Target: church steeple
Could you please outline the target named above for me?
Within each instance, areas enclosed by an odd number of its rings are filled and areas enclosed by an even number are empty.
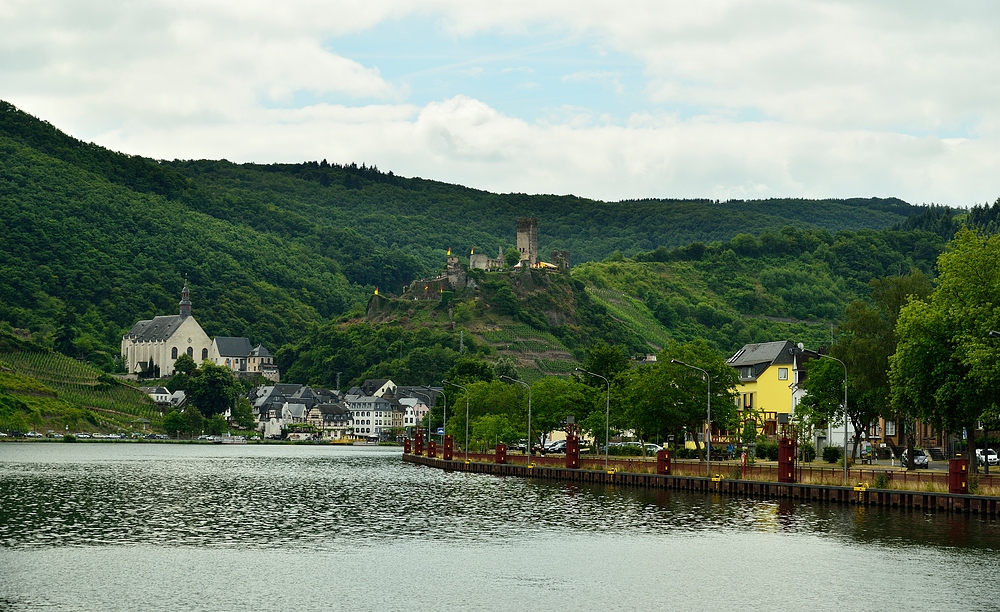
[[[187,279],[185,279],[185,284],[182,290],[182,298],[179,304],[181,317],[188,317],[191,313],[191,304]]]

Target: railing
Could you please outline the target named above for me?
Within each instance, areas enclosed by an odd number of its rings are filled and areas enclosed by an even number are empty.
[[[852,486],[858,483],[872,484],[878,476],[885,475],[892,488],[919,490],[927,488],[948,488],[948,472],[941,470],[907,470],[897,467],[883,467],[876,466],[868,468],[849,468],[848,473],[848,484]],[[733,478],[736,470],[740,470],[739,479],[778,482],[778,467],[776,462],[766,462],[758,461],[741,469],[739,461],[729,460],[712,461],[712,476],[720,475],[726,478]],[[796,482],[808,484],[843,485],[843,467],[796,462]],[[610,457],[608,468],[620,472],[652,474],[656,472],[656,457]],[[671,473],[684,476],[705,476],[705,463],[697,460],[671,459]],[[549,467],[564,467],[565,455],[550,455],[544,456],[532,454],[532,461],[535,465]],[[584,455],[581,459],[581,470],[604,470],[604,456]],[[1000,474],[978,474],[979,487],[1000,487]],[[469,461],[492,463],[495,457],[492,453],[469,453]],[[525,454],[507,454],[507,464],[523,465],[527,462]]]

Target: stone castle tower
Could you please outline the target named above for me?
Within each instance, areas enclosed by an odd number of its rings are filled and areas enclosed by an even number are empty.
[[[527,261],[527,264],[522,264],[522,266],[533,266],[538,263],[538,238],[537,219],[529,217],[522,217],[517,219],[517,234],[516,243],[520,256],[522,262]]]

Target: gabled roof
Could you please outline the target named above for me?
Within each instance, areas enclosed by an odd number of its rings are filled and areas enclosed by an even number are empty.
[[[763,364],[789,364],[793,363],[793,357],[789,351],[794,345],[789,341],[777,341],[771,342],[750,344],[744,345],[740,350],[727,360],[727,364],[735,368]]]
[[[157,316],[150,320],[144,320],[138,321],[126,335],[127,338],[137,341],[161,341],[166,340],[174,334],[183,322],[184,318],[179,315],[165,315],[161,316]]]
[[[251,350],[251,356],[258,357],[268,357],[272,356],[268,350],[260,344]]]
[[[217,347],[219,355],[223,357],[248,357],[253,349],[248,339],[244,337],[215,337],[214,341]]]

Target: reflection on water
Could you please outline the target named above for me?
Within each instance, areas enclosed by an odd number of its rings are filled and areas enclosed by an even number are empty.
[[[572,600],[571,608],[598,609],[644,606],[675,608],[739,602],[743,609],[769,609],[776,605],[830,609],[842,606],[845,589],[854,594],[850,608],[873,609],[876,601],[858,592],[877,592],[883,602],[975,606],[973,594],[1000,576],[1000,571],[979,559],[1000,549],[1000,530],[996,521],[939,515],[580,485],[444,472],[401,462],[398,449],[297,446],[216,446],[129,444],[0,444],[0,608],[96,609],[114,607],[211,609],[327,609],[334,600],[365,609],[469,608],[522,609],[528,598]]]

